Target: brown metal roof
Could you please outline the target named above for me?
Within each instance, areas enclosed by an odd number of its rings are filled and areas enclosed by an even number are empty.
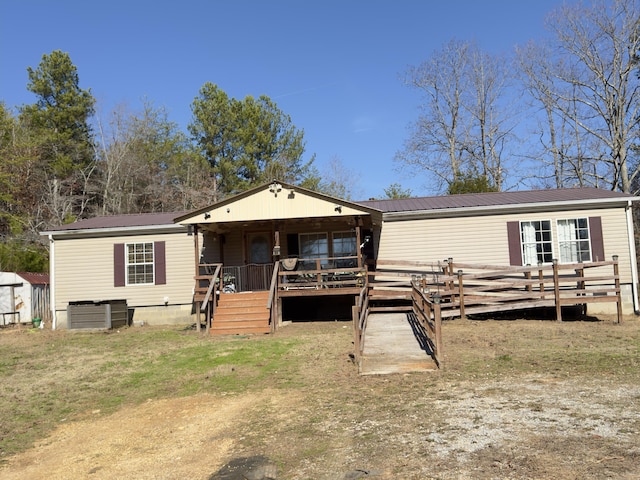
[[[624,200],[637,198],[627,194],[596,188],[576,188],[574,189],[557,189],[468,194],[396,199],[362,201],[358,203],[380,210],[386,213],[450,209],[459,208],[502,206],[524,204],[534,204],[560,202],[579,202],[583,201],[617,199]]]
[[[479,207],[496,207],[512,205],[537,204],[560,202],[580,202],[598,200],[637,200],[637,198],[627,194],[596,188],[577,188],[573,189],[556,189],[452,195],[395,199],[371,200],[355,202],[356,204],[381,211],[385,213],[398,212],[427,211]],[[174,225],[175,219],[194,212],[165,212],[161,213],[146,213],[95,217],[90,219],[82,220],[57,227],[52,231],[70,231],[98,229],[148,227],[167,225]]]
[[[83,230],[117,228],[155,226],[170,225],[174,225],[174,219],[186,212],[164,212],[162,213],[146,213],[122,215],[105,216],[101,216],[79,221],[54,228],[53,231],[60,231]]]
[[[45,285],[50,283],[49,278],[49,274],[45,273],[21,272],[16,272],[16,274],[29,283],[33,285]]]

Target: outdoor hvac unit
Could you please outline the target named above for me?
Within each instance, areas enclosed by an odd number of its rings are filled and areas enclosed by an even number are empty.
[[[68,329],[106,329],[123,327],[128,325],[128,309],[126,300],[109,300],[107,301],[78,301],[69,303],[67,311]]]

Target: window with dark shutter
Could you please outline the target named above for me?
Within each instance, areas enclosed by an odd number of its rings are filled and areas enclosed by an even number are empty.
[[[154,243],[154,258],[155,280],[155,285],[162,285],[166,284],[166,264],[165,241],[158,241]]]
[[[122,287],[126,285],[125,276],[125,244],[114,244],[114,287]]]
[[[593,261],[604,261],[605,257],[603,235],[601,217],[589,217],[589,233],[591,242],[592,256]]]
[[[522,266],[522,252],[520,236],[520,227],[518,221],[513,221],[511,222],[507,222],[508,246],[509,250],[509,257],[510,265],[517,266]]]

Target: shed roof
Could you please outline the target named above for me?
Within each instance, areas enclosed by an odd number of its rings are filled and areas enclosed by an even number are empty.
[[[409,212],[484,207],[493,207],[561,203],[582,203],[592,201],[615,202],[638,201],[640,198],[626,194],[598,188],[575,188],[573,189],[555,189],[503,192],[494,192],[410,198],[360,201],[361,204],[380,210],[385,213],[400,212]]]
[[[16,274],[22,278],[27,282],[33,285],[46,285],[50,283],[50,278],[48,273],[21,272],[16,272]]]

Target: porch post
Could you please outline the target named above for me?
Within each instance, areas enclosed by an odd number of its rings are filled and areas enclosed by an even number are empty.
[[[200,284],[199,275],[199,261],[200,259],[199,250],[198,227],[195,223],[193,233],[194,237],[195,261],[195,272],[196,292]],[[195,303],[196,311],[196,328],[199,333],[201,329],[201,303],[198,299]],[[197,292],[195,297],[197,298]]]
[[[274,262],[279,260],[281,253],[280,237],[279,224],[275,222],[274,227],[274,245],[273,252]]]
[[[358,216],[355,223],[356,239],[357,261],[357,266],[359,269],[362,268],[362,252],[360,247],[361,243],[361,227],[362,219]]]

